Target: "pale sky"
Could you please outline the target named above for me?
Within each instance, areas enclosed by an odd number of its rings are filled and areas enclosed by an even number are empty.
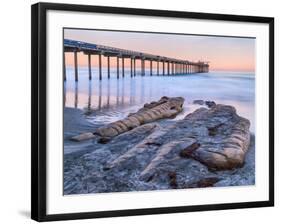
[[[255,39],[249,38],[222,37],[212,36],[182,35],[168,34],[146,33],[131,32],[109,31],[70,29],[64,29],[64,39],[70,39],[125,49],[180,59],[192,61],[210,61],[210,70],[243,71],[255,71]],[[80,52],[78,55],[78,63],[83,66],[87,65],[87,57]],[[73,65],[73,53],[66,53],[66,65]],[[97,61],[94,55],[92,61],[93,66],[97,65]],[[116,59],[111,58],[111,65],[115,64]],[[129,65],[129,61],[125,61],[127,67]],[[103,64],[106,65],[106,60],[103,60]]]

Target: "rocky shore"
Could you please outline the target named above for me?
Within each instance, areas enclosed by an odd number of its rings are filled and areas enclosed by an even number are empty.
[[[134,191],[193,188],[202,187],[255,185],[255,137],[249,132],[250,122],[246,119],[237,115],[235,108],[231,106],[218,104],[212,101],[198,101],[193,103],[203,106],[178,121],[171,119],[181,113],[184,100],[180,97],[171,98],[163,97],[158,101],[147,104],[135,113],[129,114],[123,119],[101,127],[95,127],[86,121],[81,111],[65,107],[64,162],[64,194],[71,194]]]

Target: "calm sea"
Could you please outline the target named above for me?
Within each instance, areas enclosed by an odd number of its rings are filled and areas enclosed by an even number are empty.
[[[192,104],[193,100],[201,99],[214,101],[218,103],[231,105],[235,107],[239,115],[249,119],[251,123],[251,132],[255,133],[255,74],[244,72],[214,72],[195,74],[170,76],[154,75],[150,77],[150,71],[146,70],[146,76],[140,76],[138,72],[136,77],[130,78],[130,70],[125,70],[125,76],[123,79],[121,69],[119,79],[116,78],[116,70],[111,69],[111,78],[107,80],[107,69],[103,68],[103,80],[99,81],[98,76],[98,72],[96,68],[92,68],[92,80],[88,81],[88,69],[84,67],[79,68],[79,80],[76,84],[74,80],[74,72],[73,68],[67,68],[66,74],[67,80],[64,84],[64,103],[66,107],[78,108],[84,110],[86,115],[86,119],[95,124],[100,125],[109,123],[118,120],[127,116],[129,112],[134,112],[148,102],[159,100],[163,96],[176,97],[180,96],[185,98],[184,111],[176,119],[180,119],[200,106]]]

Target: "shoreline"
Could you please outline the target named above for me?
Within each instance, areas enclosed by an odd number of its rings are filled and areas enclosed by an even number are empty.
[[[113,73],[111,78],[100,81],[94,78],[89,82],[87,75],[83,76],[83,71],[81,77],[77,83],[73,80],[69,79],[64,83],[65,87],[65,106],[75,108],[86,109],[100,111],[96,114],[103,115],[109,120],[112,114],[108,109],[113,111],[116,115],[122,117],[124,113],[132,112],[133,108],[138,108],[149,102],[157,100],[163,96],[182,96],[185,100],[185,105],[190,112],[190,108],[194,106],[190,103],[197,99],[212,100],[218,103],[233,106],[239,111],[239,115],[248,119],[251,121],[251,131],[254,132],[255,126],[255,112],[254,108],[255,98],[255,78],[249,78],[247,74],[235,75],[231,73],[225,73],[221,74],[211,73],[206,74],[202,73],[196,75],[180,76],[137,76],[133,78],[126,76],[118,81]],[[97,117],[93,117],[94,123]],[[102,115],[98,117],[103,119]],[[109,116],[106,115],[109,111]]]

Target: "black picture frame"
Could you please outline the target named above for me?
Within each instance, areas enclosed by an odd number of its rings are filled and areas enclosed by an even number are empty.
[[[31,218],[37,221],[46,221],[78,219],[125,216],[155,214],[214,210],[263,207],[274,206],[274,18],[268,17],[261,17],[233,15],[187,12],[179,11],[171,11],[144,9],[111,7],[49,3],[38,3],[33,5],[32,4],[31,23],[32,28],[31,33],[31,62],[31,73],[32,78],[31,89],[32,102],[31,109],[32,145],[31,162],[31,174],[32,178],[31,183]],[[103,13],[133,15],[176,18],[186,18],[224,21],[247,22],[269,24],[269,108],[269,200],[264,201],[203,205],[189,206],[167,207],[140,209],[121,210],[94,212],[59,214],[48,215],[46,212],[46,133],[47,124],[46,85],[46,24],[46,14],[48,10],[57,10],[93,13]]]

